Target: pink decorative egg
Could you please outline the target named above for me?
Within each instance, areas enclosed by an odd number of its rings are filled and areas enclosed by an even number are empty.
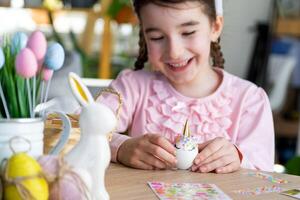
[[[61,181],[54,182],[51,186],[49,198],[49,200],[55,200],[59,199],[64,200],[80,200],[89,199],[84,197],[89,197],[89,195],[87,192],[86,196],[83,190],[82,192],[81,190],[78,185],[78,184],[80,181],[79,177],[75,177],[78,175],[67,173],[59,180]]]
[[[38,161],[41,166],[43,171],[46,176],[47,177],[51,177],[55,178],[57,176],[59,168],[58,161],[58,156],[52,155],[43,155],[38,158]]]
[[[89,191],[91,187],[91,178],[87,172],[83,170],[71,168],[66,162],[61,160],[58,156],[52,155],[44,155],[40,157],[39,156],[38,160],[47,179],[50,183],[50,193],[49,200],[58,200],[56,199],[65,200],[77,200],[90,199],[90,195]],[[58,180],[59,177],[59,182]]]
[[[40,67],[42,65],[44,57],[45,57],[47,49],[47,43],[46,39],[44,35],[41,31],[34,31],[30,36],[27,43],[27,47],[31,49],[36,57],[37,60]]]
[[[45,82],[46,81],[50,80],[53,75],[53,70],[52,69],[44,68],[42,70],[42,78]]]
[[[36,74],[38,67],[37,60],[34,54],[31,50],[27,48],[23,48],[19,53],[16,58],[16,72],[21,76],[25,78],[30,78],[36,75]]]

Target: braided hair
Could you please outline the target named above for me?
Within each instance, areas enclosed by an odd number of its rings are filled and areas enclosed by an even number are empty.
[[[135,70],[139,70],[144,68],[144,64],[146,63],[148,59],[146,42],[144,36],[142,29],[143,28],[140,28],[139,35],[139,53],[136,61],[134,65],[135,65]]]
[[[184,2],[193,1],[193,2],[197,1],[201,4],[203,8],[203,12],[208,16],[210,21],[213,22],[216,20],[216,15],[217,17],[215,6],[215,1],[213,0],[133,0],[133,3],[134,9],[139,19],[140,17],[140,11],[142,7],[150,3],[151,3],[162,6],[168,7],[172,6],[170,4],[182,3]],[[148,59],[148,55],[146,42],[144,36],[142,28],[142,24],[140,24],[139,39],[139,53],[136,61],[134,65],[135,65],[135,70],[139,70],[144,68],[144,66]],[[212,59],[213,65],[215,67],[224,68],[225,59],[223,58],[223,54],[221,50],[220,42],[220,38],[215,42],[211,42],[211,50],[210,55]]]
[[[218,40],[215,42],[211,42],[211,50],[210,54],[212,58],[213,64],[213,66],[221,68],[224,68],[225,59],[223,58],[223,54],[221,50],[220,39],[219,37]]]

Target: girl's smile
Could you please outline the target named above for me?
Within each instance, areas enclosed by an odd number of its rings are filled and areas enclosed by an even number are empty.
[[[168,62],[166,63],[170,70],[176,72],[181,72],[187,69],[191,63],[193,59],[194,58],[189,58],[191,59],[187,59],[182,61],[172,62]]]

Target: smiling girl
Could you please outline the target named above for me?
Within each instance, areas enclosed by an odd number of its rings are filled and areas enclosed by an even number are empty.
[[[191,133],[197,140],[199,144],[199,152],[191,169],[192,171],[203,172],[229,173],[238,170],[240,167],[272,171],[274,162],[274,133],[272,115],[267,95],[262,89],[223,70],[224,61],[219,43],[223,25],[222,9],[220,0],[134,0],[133,4],[140,23],[139,55],[134,70],[124,70],[110,86],[121,93],[124,99],[123,107],[117,131],[113,135],[110,145],[112,154],[112,161],[121,163],[127,166],[142,169],[164,169],[173,168],[176,164],[174,141],[177,135],[181,133],[185,120],[189,119]],[[116,106],[113,96],[107,96],[98,100],[115,110]],[[152,70],[148,71],[143,69],[148,60]]]

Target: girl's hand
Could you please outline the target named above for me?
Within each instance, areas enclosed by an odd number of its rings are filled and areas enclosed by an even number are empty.
[[[176,164],[175,151],[175,147],[165,138],[157,134],[147,134],[142,136],[126,140],[120,147],[118,151],[117,158],[118,161],[123,164],[135,168],[152,170],[150,169],[160,169],[173,168]]]
[[[199,145],[199,152],[194,161],[194,164],[191,169],[192,171],[205,172],[203,173],[209,172],[215,170],[216,173],[229,173],[238,170],[240,167],[240,160],[238,151],[234,145],[224,138],[219,137]]]

